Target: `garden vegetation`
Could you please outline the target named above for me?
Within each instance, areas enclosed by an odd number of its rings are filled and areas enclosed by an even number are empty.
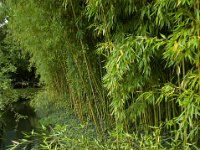
[[[194,0],[44,0],[3,0],[4,10],[2,15],[8,16],[10,22],[6,25],[7,41],[14,43],[20,47],[25,55],[27,53],[31,56],[30,61],[32,65],[36,67],[40,80],[44,87],[31,102],[43,122],[64,125],[66,128],[56,125],[49,138],[60,136],[53,142],[42,136],[45,145],[49,145],[43,149],[63,149],[63,147],[74,149],[86,148],[91,149],[196,149],[200,148],[200,44],[200,0]],[[82,124],[92,122],[100,140],[96,140],[84,137],[75,140],[67,139],[66,124],[63,120],[65,114],[70,108]],[[12,68],[5,64],[7,70]],[[73,147],[70,142],[78,147]],[[81,139],[88,141],[84,143]],[[51,113],[51,118],[47,118]]]

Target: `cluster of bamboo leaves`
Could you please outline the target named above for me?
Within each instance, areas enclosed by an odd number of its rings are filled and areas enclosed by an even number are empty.
[[[199,59],[200,51],[200,12],[199,10],[200,4],[199,0],[105,0],[49,0],[45,1],[37,0],[7,0],[6,3],[8,16],[11,18],[8,27],[10,35],[14,40],[18,42],[23,50],[31,54],[31,62],[36,66],[38,74],[41,76],[41,82],[45,83],[48,92],[56,97],[60,97],[68,103],[82,122],[89,118],[96,124],[98,132],[103,133],[109,127],[113,128],[116,127],[117,139],[120,138],[122,132],[128,132],[138,130],[151,130],[150,126],[154,126],[162,128],[160,135],[167,133],[173,140],[175,145],[189,148],[193,145],[198,145],[200,106],[200,90],[199,86],[200,72],[200,63]]]

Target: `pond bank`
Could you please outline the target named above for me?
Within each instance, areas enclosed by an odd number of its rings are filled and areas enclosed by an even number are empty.
[[[5,150],[15,141],[22,138],[23,136],[23,132],[29,132],[34,129],[36,124],[37,124],[37,118],[35,113],[32,107],[30,107],[29,102],[25,102],[27,101],[23,102],[18,102],[14,104],[12,108],[7,109],[3,115],[5,125],[3,131],[2,139],[0,144],[0,148],[1,150]]]

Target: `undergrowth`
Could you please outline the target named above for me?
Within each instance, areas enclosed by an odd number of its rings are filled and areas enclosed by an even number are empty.
[[[13,141],[13,145],[8,150],[23,149],[30,149],[57,150],[65,150],[63,149],[78,150],[82,149],[89,150],[107,150],[111,149],[140,150],[167,150],[182,149],[182,142],[183,142],[180,138],[176,139],[177,130],[172,130],[170,133],[167,129],[167,125],[168,127],[170,122],[161,124],[159,127],[152,126],[148,126],[146,130],[142,130],[138,129],[128,133],[126,132],[117,133],[117,129],[109,129],[102,134],[97,133],[95,126],[89,118],[83,123],[75,116],[72,109],[68,105],[64,105],[63,101],[67,99],[57,97],[57,100],[53,95],[49,96],[45,90],[41,90],[31,102],[31,104],[35,109],[39,120],[39,124],[36,129],[29,133],[24,133],[24,138],[17,141]],[[195,143],[188,143],[184,149],[198,149]]]

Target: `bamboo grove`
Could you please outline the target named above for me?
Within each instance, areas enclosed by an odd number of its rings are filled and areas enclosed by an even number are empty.
[[[130,133],[134,131],[151,131],[155,128],[161,129],[159,135],[168,134],[176,146],[182,146],[186,148],[199,144],[200,106],[200,10],[200,0],[48,0],[44,1],[40,0],[4,0],[6,13],[9,17],[9,22],[7,31],[10,39],[18,43],[25,53],[31,54],[31,63],[35,65],[48,94],[61,99],[71,107],[78,118],[83,122],[89,119],[93,120],[98,132],[102,134],[109,128],[116,129],[117,137],[118,141],[124,132]]]

